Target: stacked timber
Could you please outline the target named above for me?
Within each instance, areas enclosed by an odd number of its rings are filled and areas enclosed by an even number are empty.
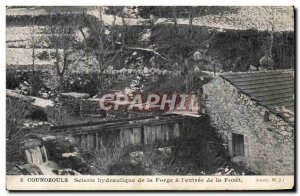
[[[60,93],[58,97],[58,100],[62,107],[66,108],[66,110],[68,113],[72,113],[79,114],[80,112],[80,107],[81,101],[86,99],[90,97],[90,95],[86,93],[82,93],[71,92],[67,93]]]
[[[92,99],[86,99],[81,101],[80,108],[80,116],[85,117],[83,116],[92,117],[105,117],[106,115],[105,111],[103,110],[101,110],[100,104],[100,100],[98,99],[94,99],[94,98]]]

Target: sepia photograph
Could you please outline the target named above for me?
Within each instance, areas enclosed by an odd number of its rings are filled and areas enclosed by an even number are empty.
[[[124,183],[120,189],[127,190],[237,190],[241,188],[257,190],[272,189],[292,189],[294,185],[295,163],[295,66],[295,8],[291,6],[6,6],[6,69],[6,189],[11,190],[56,190],[76,190],[87,190],[89,185],[91,189],[112,190],[117,188],[104,183]],[[204,181],[208,187],[198,187],[197,182],[204,186]],[[45,185],[39,187],[39,183],[49,183],[49,187]],[[186,183],[181,188],[180,183]]]

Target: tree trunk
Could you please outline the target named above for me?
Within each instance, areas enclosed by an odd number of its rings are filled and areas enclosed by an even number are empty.
[[[122,46],[121,47],[123,51],[125,44],[125,39],[127,32],[127,27],[125,21],[125,15],[123,10],[122,15],[122,24],[123,28],[122,41]]]
[[[59,77],[59,83],[60,87],[59,85],[60,91],[60,93],[63,93],[64,92],[63,81],[63,75],[60,74]]]
[[[270,44],[268,53],[269,57],[273,58],[272,57],[272,53],[273,43],[273,38],[274,40],[273,35],[273,31],[271,31],[270,34]]]
[[[35,80],[35,72],[34,74],[35,70],[35,50],[33,45],[32,52],[32,68],[30,76],[30,81],[31,79],[30,83],[31,87],[30,88],[30,95],[36,95]]]
[[[99,79],[98,90],[103,90],[102,80],[103,78],[102,77],[102,73],[100,73],[98,79]]]
[[[272,59],[273,59],[272,56],[273,41],[274,37],[273,39],[273,31],[268,32],[270,33],[270,44],[268,49],[267,56],[268,57],[270,58],[267,58],[268,63],[269,64],[270,64],[272,63],[268,61]],[[274,62],[273,67],[269,67],[272,69],[275,69],[275,64]]]
[[[34,76],[35,78],[34,74],[35,76],[34,72],[35,68],[35,36],[34,23],[34,19],[32,16],[32,33],[30,42],[31,41],[32,52],[31,56],[32,60],[32,71],[31,69],[32,73],[30,75],[30,81],[31,79],[30,84],[31,84],[30,91],[30,95],[35,95],[36,91],[35,86],[34,82],[35,84],[34,78],[35,80]]]
[[[188,35],[188,39],[192,38],[191,37],[192,28],[193,18],[193,8],[191,5],[189,13],[189,26]]]
[[[116,20],[116,15],[113,16],[114,20],[113,18],[112,31],[112,47],[114,51],[115,49],[115,36],[117,36],[116,29],[116,24],[115,26]]]
[[[189,89],[189,77],[188,62],[188,58],[185,58],[184,61],[184,66],[186,71],[185,76],[185,81],[186,93],[188,93]]]
[[[173,17],[175,30],[176,36],[178,34],[178,30],[177,19],[177,15],[176,6],[173,6]]]
[[[34,49],[35,46],[33,46],[32,51],[32,71],[36,70],[34,69],[35,67],[35,47]],[[34,45],[34,43],[32,44]]]
[[[281,69],[284,68],[285,64],[285,49],[287,38],[287,33],[283,33],[283,37],[282,50],[282,62],[281,67],[282,65]]]
[[[275,24],[275,10],[273,7],[272,12],[273,18],[271,31],[270,32],[270,44],[268,54],[271,59],[273,59],[272,56],[273,43],[274,39],[274,33],[273,35]],[[275,68],[275,63],[274,61],[273,68],[274,70]]]

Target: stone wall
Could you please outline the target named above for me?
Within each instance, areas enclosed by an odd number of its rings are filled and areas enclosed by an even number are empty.
[[[221,78],[216,76],[211,82],[204,86],[204,93],[207,99],[206,102],[206,109],[211,118],[211,122],[218,130],[219,136],[223,139],[224,143],[227,147],[228,154],[233,162],[237,162],[243,165],[247,168],[258,174],[269,175],[294,175],[294,128],[278,117],[270,113],[270,121],[264,121],[264,116],[266,109],[252,101],[245,95],[241,94],[238,90],[226,81]],[[232,133],[240,134],[244,135],[244,157],[233,157],[232,140]]]

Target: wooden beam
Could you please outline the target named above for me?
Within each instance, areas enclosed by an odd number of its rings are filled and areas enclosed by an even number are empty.
[[[95,141],[96,145],[96,148],[94,149],[99,150],[99,142],[98,138],[99,140],[98,136],[98,132],[96,132],[95,135],[96,139],[96,143]]]

